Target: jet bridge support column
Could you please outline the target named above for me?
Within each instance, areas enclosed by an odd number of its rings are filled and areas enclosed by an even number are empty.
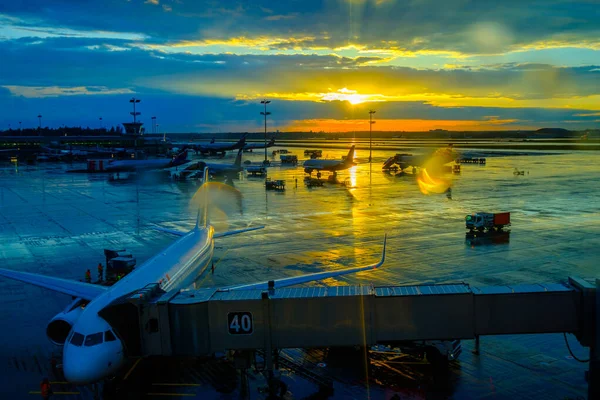
[[[587,281],[577,278],[569,277],[569,284],[576,288],[582,293],[581,300],[578,309],[579,313],[578,317],[579,323],[578,330],[576,336],[581,345],[590,348],[589,369],[587,373],[588,389],[588,399],[600,399],[600,279],[596,279],[595,286]]]
[[[595,311],[593,315],[595,321],[592,340],[590,344],[590,356],[588,378],[588,399],[600,399],[600,279],[596,279],[595,302]]]
[[[274,383],[273,360],[272,331],[272,315],[269,294],[272,292],[271,281],[269,283],[269,291],[263,291],[261,294],[263,308],[264,328],[264,360],[266,372],[266,376],[269,387],[269,392],[274,394]]]

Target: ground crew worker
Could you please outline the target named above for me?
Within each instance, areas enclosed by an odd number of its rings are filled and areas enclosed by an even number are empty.
[[[86,272],[85,276],[85,280],[87,283],[91,283],[91,272],[89,268]]]
[[[98,272],[98,280],[101,281],[103,280],[103,268],[102,263],[99,263],[97,268]]]
[[[40,386],[41,395],[44,400],[48,400],[52,394],[52,391],[50,383],[48,379],[49,378],[44,378]]]

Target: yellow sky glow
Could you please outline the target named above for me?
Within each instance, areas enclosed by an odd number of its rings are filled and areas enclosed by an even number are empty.
[[[538,129],[533,126],[525,124],[517,126],[508,125],[519,121],[514,119],[502,119],[491,118],[483,121],[479,120],[435,120],[413,119],[378,119],[374,126],[376,131],[426,131],[436,129],[443,129],[459,131],[497,130],[516,129]],[[281,128],[285,131],[307,131],[311,130],[317,132],[321,131],[330,132],[369,131],[368,120],[346,120],[324,119],[295,120],[289,125]]]

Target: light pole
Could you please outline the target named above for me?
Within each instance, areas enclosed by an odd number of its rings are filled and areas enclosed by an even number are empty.
[[[152,133],[157,133],[156,124],[156,116],[152,116],[151,118],[152,122]]]
[[[41,120],[42,116],[41,114],[37,116],[39,120],[39,129],[41,129]]]
[[[264,142],[265,148],[264,146],[265,155],[264,162],[262,163],[266,164],[268,163],[267,158],[267,115],[270,115],[271,113],[266,111],[267,104],[271,103],[266,99],[261,101],[261,104],[264,104],[264,112],[259,113],[264,116]]]
[[[21,130],[21,127],[22,121],[19,121],[19,130]]]
[[[102,121],[102,117],[99,117],[100,130],[101,129],[102,129],[103,126]]]
[[[371,120],[374,113],[376,113],[377,112],[373,110],[369,110],[370,118],[369,124],[370,126],[370,140],[369,145],[370,149],[369,162],[370,164],[372,161],[372,125],[376,122]]]
[[[133,117],[134,125],[136,122],[136,116],[142,114],[138,112],[136,112],[135,105],[140,102],[140,99],[136,99],[135,97],[129,100],[130,103],[133,103],[133,112],[130,112],[130,114],[134,116]]]

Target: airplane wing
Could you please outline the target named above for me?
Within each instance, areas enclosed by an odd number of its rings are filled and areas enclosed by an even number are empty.
[[[217,238],[234,235],[250,231],[261,229],[262,229],[266,226],[257,226],[259,227],[254,227],[241,229],[223,232],[219,233],[215,233],[212,237]]]
[[[0,269],[0,275],[5,277],[48,289],[61,293],[81,298],[87,300],[92,300],[108,290],[106,287],[87,283],[37,274],[4,269]]]
[[[275,289],[324,279],[363,271],[375,269],[381,266],[385,260],[385,256],[387,237],[386,233],[384,240],[382,254],[380,261],[374,264],[364,266],[342,269],[334,271],[329,271],[303,275],[294,277],[285,278],[277,280],[273,280]],[[255,289],[268,290],[268,281],[264,281],[264,282],[228,287],[221,289],[226,291],[243,290]]]
[[[254,227],[235,230],[218,233],[213,234],[213,238],[217,238],[234,235],[246,232],[261,229],[265,226],[257,226],[259,227]],[[163,232],[175,235],[176,236],[184,236],[190,232],[185,232],[164,228],[158,227],[154,227],[154,229]]]
[[[181,237],[186,235],[186,234],[190,232],[182,232],[182,231],[165,228],[159,227],[153,227],[153,229],[163,232],[171,234],[177,236]]]

